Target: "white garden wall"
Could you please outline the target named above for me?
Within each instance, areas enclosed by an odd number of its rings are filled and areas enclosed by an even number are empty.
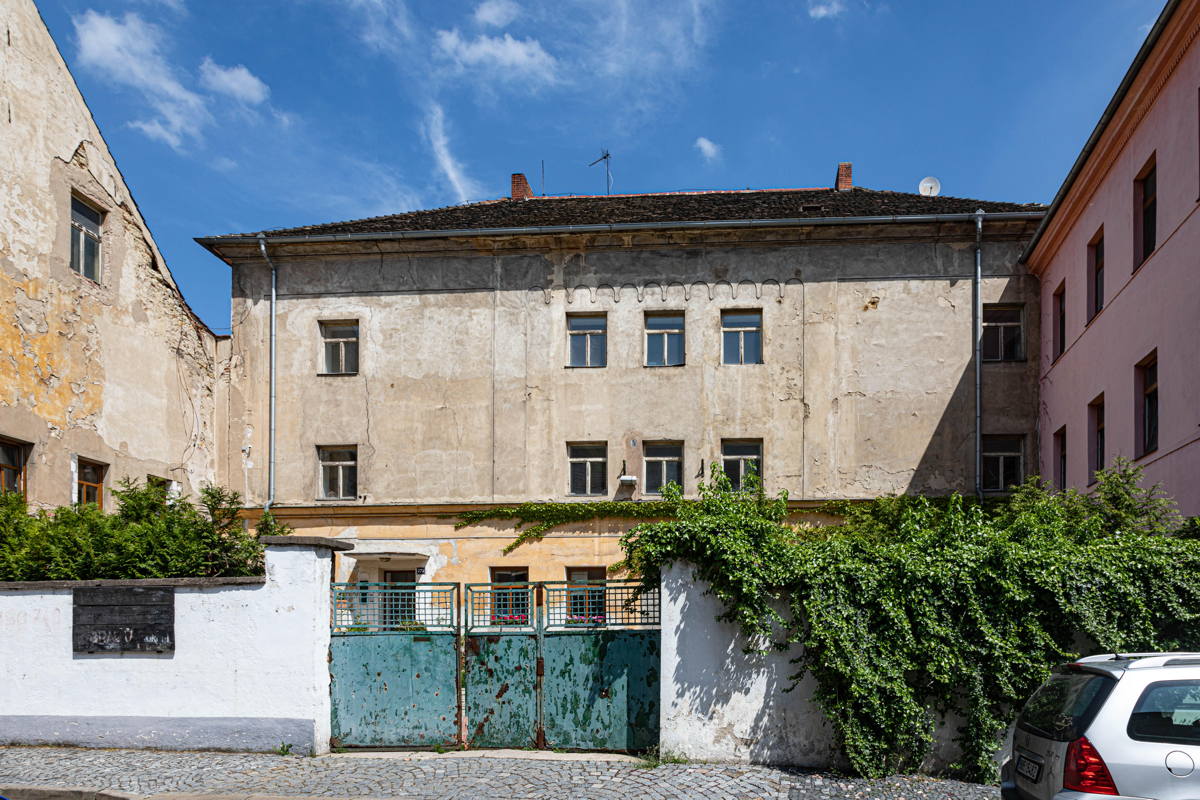
[[[72,587],[151,582],[60,582],[37,584],[0,584],[0,707],[0,743],[196,749],[269,750],[289,743],[295,752],[325,752],[329,742],[329,604],[333,541],[291,536],[287,544],[269,544],[266,551],[266,579],[253,584],[177,585],[175,589],[175,652],[162,654],[78,654],[72,648]]]

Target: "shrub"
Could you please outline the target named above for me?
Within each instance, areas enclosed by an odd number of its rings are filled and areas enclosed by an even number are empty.
[[[1200,543],[1191,524],[1183,526],[1156,487],[1140,488],[1141,471],[1123,462],[1100,474],[1092,494],[1057,493],[1035,478],[1016,490],[1010,500],[985,506],[963,498],[890,497],[863,504],[837,503],[826,509],[842,516],[842,524],[823,527],[786,525],[786,495],[768,498],[754,482],[749,491],[733,492],[717,467],[694,503],[678,503],[678,518],[636,525],[623,538],[627,567],[641,574],[647,586],[657,585],[660,569],[677,560],[689,562],[724,605],[723,619],[737,623],[753,642],[803,645],[794,682],[811,672],[817,683],[814,699],[831,721],[852,768],[864,777],[918,769],[930,751],[938,715],[953,709],[963,720],[958,736],[963,755],[954,772],[977,781],[994,778],[993,753],[1020,706],[1056,665],[1075,657],[1082,642],[1092,642],[1098,651],[1167,650],[1196,646],[1200,600]],[[668,488],[664,500],[679,500],[678,487]]]
[[[199,508],[185,499],[168,497],[165,488],[125,482],[115,492],[121,504],[117,513],[106,514],[94,505],[71,506],[29,514],[23,497],[14,493],[0,494],[0,581],[119,579],[260,575],[263,571],[263,549],[258,537],[289,532],[266,514],[255,531],[247,531],[237,516],[242,504],[238,493],[215,486],[201,489]]]

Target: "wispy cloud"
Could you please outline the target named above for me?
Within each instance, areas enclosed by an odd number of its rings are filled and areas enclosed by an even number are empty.
[[[162,141],[177,150],[182,150],[186,140],[201,141],[203,127],[212,120],[202,96],[185,87],[163,52],[163,34],[159,28],[130,11],[120,18],[90,10],[72,18],[78,45],[77,59],[82,66],[94,69],[107,80],[134,89],[142,94],[155,113],[149,118],[129,123],[152,138]]]
[[[694,145],[706,162],[711,164],[719,159],[721,154],[721,147],[706,137],[700,136],[695,140]]]
[[[183,15],[187,15],[187,8],[184,0],[136,0],[143,5],[164,7],[178,14]]]
[[[223,67],[214,62],[207,56],[200,65],[200,84],[205,88],[216,93],[223,94],[250,105],[256,105],[265,102],[269,96],[270,91],[268,86],[243,65]]]
[[[464,169],[451,152],[449,139],[445,127],[445,117],[443,107],[437,103],[431,103],[426,117],[424,127],[424,133],[433,155],[435,163],[455,194],[458,203],[465,203],[477,198],[481,193],[480,187],[464,173]]]
[[[448,60],[460,70],[477,69],[501,81],[519,79],[541,83],[554,83],[557,62],[536,39],[528,38],[519,41],[506,32],[502,37],[480,35],[470,40],[460,35],[457,29],[437,31],[436,46],[438,55]]]
[[[808,12],[810,17],[814,19],[825,19],[838,17],[846,11],[846,6],[843,0],[808,0]]]
[[[375,50],[394,55],[401,53],[403,49],[412,44],[415,38],[415,28],[404,0],[342,0],[343,4],[361,13],[363,23],[359,28],[359,35],[363,42]]]
[[[476,9],[473,16],[476,25],[504,28],[514,21],[520,13],[520,7],[512,0],[484,0]]]

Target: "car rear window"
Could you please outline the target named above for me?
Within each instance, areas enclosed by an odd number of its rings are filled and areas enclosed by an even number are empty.
[[[1067,671],[1052,676],[1029,700],[1018,719],[1019,727],[1040,736],[1058,741],[1071,741],[1081,736],[1097,713],[1115,683],[1115,679],[1094,673],[1075,671]]]
[[[1200,680],[1175,680],[1152,683],[1146,688],[1138,700],[1131,715],[1127,730],[1128,735],[1135,740],[1196,745],[1200,743]]]

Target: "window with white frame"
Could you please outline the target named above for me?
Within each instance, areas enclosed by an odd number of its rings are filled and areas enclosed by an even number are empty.
[[[1023,435],[983,435],[982,440],[982,487],[984,492],[1003,492],[1023,482]]]
[[[762,347],[762,337],[763,331],[761,310],[725,310],[721,314],[723,363],[728,365],[745,364],[763,364]]]
[[[335,375],[342,374],[354,374],[358,373],[359,326],[357,321],[329,321],[319,323],[323,345],[323,374]]]
[[[653,442],[644,444],[645,479],[644,492],[648,494],[661,494],[663,487],[670,483],[682,486],[683,480],[683,443],[673,442]]]
[[[72,270],[94,281],[99,281],[100,271],[101,237],[101,228],[103,221],[103,213],[76,197],[71,198],[71,208],[70,266]]]
[[[762,477],[762,440],[745,440],[722,440],[722,451],[723,469],[734,490],[740,490],[746,486],[746,477],[752,473]]]
[[[573,495],[604,495],[607,491],[607,445],[603,443],[583,443],[568,445],[569,474],[569,493]]]
[[[606,367],[606,342],[607,320],[605,314],[570,314],[567,318],[569,345],[569,367]]]
[[[323,446],[318,448],[318,454],[320,474],[320,498],[325,499],[354,499],[357,495],[357,446]]]
[[[1023,308],[1018,305],[984,305],[982,314],[982,357],[984,361],[1019,361],[1024,359]]]
[[[646,366],[678,366],[685,364],[685,319],[682,313],[664,313],[657,312],[645,314],[646,340]]]

